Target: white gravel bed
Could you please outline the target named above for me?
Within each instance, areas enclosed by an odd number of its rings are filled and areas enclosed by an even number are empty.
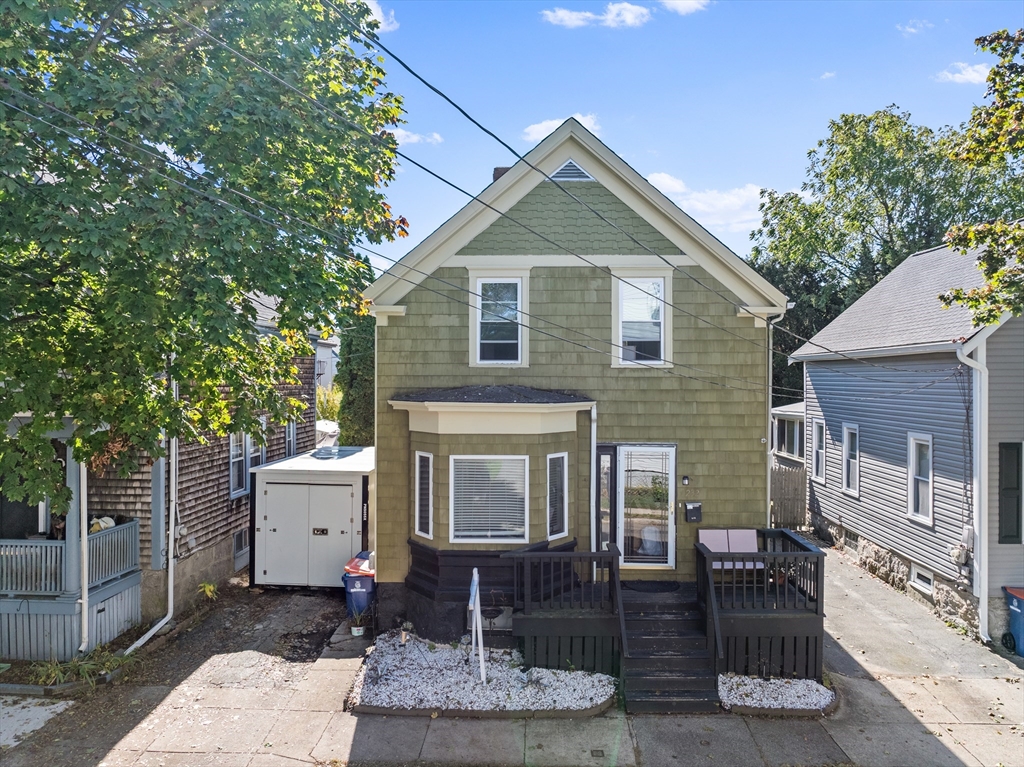
[[[463,643],[456,646],[432,643],[410,636],[405,647],[401,645],[399,631],[379,635],[358,673],[349,700],[350,705],[363,705],[402,709],[438,709],[518,711],[529,710],[583,710],[604,702],[615,693],[616,681],[610,676],[582,671],[522,670],[523,659],[519,651],[485,650],[487,684],[480,683],[479,660],[475,653],[468,664],[469,646]]]
[[[835,693],[813,680],[797,679],[766,679],[728,674],[721,674],[718,678],[718,690],[722,705],[727,708],[739,705],[765,709],[822,710],[834,701]]]

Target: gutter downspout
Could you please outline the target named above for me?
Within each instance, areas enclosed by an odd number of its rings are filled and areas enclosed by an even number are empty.
[[[89,644],[89,570],[88,547],[88,535],[87,464],[83,461],[79,466],[79,502],[80,520],[79,524],[81,595],[81,632],[82,640],[77,652],[83,654],[87,652]]]
[[[176,523],[178,507],[178,437],[171,437],[169,451],[169,501],[167,535],[166,539],[167,553],[167,599],[168,607],[166,615],[124,652],[125,656],[129,655],[149,641],[157,632],[170,622],[174,614],[174,582],[176,539]],[[177,384],[174,384],[174,395],[177,400]]]
[[[596,526],[597,476],[598,466],[597,451],[597,405],[593,404],[590,411],[591,425],[590,452],[591,452],[590,505],[589,513],[590,517],[591,549],[594,553],[598,551],[598,538]],[[596,574],[596,562],[594,568]]]
[[[973,469],[975,488],[974,526],[975,530],[975,567],[978,574],[979,622],[979,634],[985,643],[991,642],[988,623],[989,569],[987,560],[989,551],[988,531],[989,427],[988,374],[985,345],[983,341],[976,350],[977,360],[971,358],[964,353],[963,344],[957,345],[956,356],[961,362],[974,370],[978,384],[975,388],[973,414],[975,421],[973,437],[975,441],[975,465]]]

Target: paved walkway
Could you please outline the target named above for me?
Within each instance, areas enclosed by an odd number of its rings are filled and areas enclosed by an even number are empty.
[[[999,765],[1024,767],[1024,693],[1021,666],[957,635],[935,619],[925,608],[870,577],[837,552],[828,551],[826,664],[842,698],[839,710],[827,720],[754,719],[731,715],[627,717],[616,711],[593,719],[508,721],[354,715],[339,710],[357,667],[363,644],[336,634],[321,659],[300,665],[271,662],[267,653],[250,650],[214,654],[180,683],[171,686],[122,684],[74,706],[107,705],[103,696],[125,697],[138,710],[137,723],[114,741],[95,724],[53,744],[50,722],[21,746],[3,754],[3,767],[119,766],[257,767],[306,764],[441,765],[638,765],[642,767],[669,765],[880,765]]]

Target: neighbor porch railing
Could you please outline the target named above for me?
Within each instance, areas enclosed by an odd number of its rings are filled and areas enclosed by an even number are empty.
[[[139,568],[139,521],[135,518],[129,522],[88,535],[89,559],[89,586],[94,586],[133,571]]]
[[[54,540],[0,540],[0,594],[37,595],[60,593],[65,590],[64,571],[64,558],[65,552],[64,541]]]
[[[53,540],[0,540],[0,595],[55,595],[67,591],[66,569],[67,545],[77,545],[77,541]],[[124,524],[88,535],[89,571],[89,587],[92,588],[138,569],[140,560],[139,520],[132,520]]]

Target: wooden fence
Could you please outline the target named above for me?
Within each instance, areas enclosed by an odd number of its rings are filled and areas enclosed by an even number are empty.
[[[807,525],[807,485],[806,469],[804,464],[786,461],[773,457],[771,479],[771,505],[772,527],[777,528],[796,529]]]

